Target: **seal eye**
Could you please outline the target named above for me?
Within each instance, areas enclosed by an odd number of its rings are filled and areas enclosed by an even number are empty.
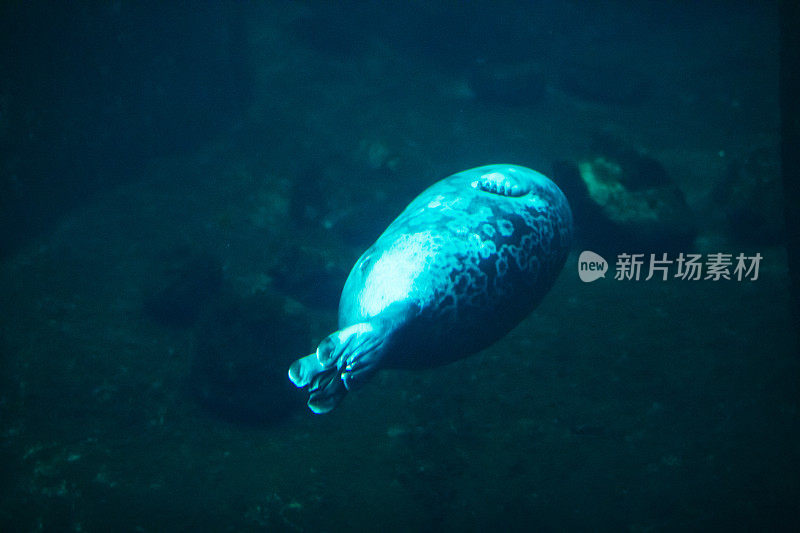
[[[484,174],[471,184],[472,187],[486,192],[508,197],[519,197],[523,196],[529,192],[529,188],[522,185],[515,177],[499,172],[493,172]]]

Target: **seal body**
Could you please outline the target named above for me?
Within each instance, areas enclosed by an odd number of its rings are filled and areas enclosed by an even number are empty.
[[[318,413],[331,411],[348,391],[356,388],[382,367],[415,369],[445,364],[484,349],[506,334],[533,310],[553,284],[566,259],[572,238],[572,216],[567,200],[559,188],[544,175],[519,165],[488,165],[457,173],[432,185],[411,202],[355,264],[345,284],[339,306],[339,330],[325,338],[314,353],[294,362],[288,373],[295,386],[310,388],[309,409]]]

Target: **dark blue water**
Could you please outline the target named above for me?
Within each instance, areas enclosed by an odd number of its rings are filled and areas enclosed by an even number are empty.
[[[799,518],[798,363],[781,185],[778,8],[774,3],[718,2],[472,2],[307,2],[70,5],[44,2],[4,3],[0,10],[0,529],[7,531],[462,531],[485,530],[560,531],[792,530]],[[500,161],[525,165],[551,176],[566,192],[576,217],[576,241],[562,273],[542,304],[503,340],[472,357],[426,371],[383,371],[329,414],[315,417],[285,375],[289,365],[336,328],[339,293],[352,264],[412,198],[432,183],[459,170]],[[605,278],[581,282],[578,256],[589,249],[609,263]],[[622,253],[643,253],[640,279],[614,279]],[[678,264],[693,253],[702,267],[698,280],[680,273]],[[709,276],[714,254],[730,254],[725,276]],[[758,259],[758,274],[735,270],[738,255]],[[669,262],[648,279],[651,257]]]

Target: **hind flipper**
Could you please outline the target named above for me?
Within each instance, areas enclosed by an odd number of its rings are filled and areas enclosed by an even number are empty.
[[[308,406],[316,414],[328,412],[335,408],[348,391],[362,384],[378,369],[383,353],[385,338],[384,331],[368,322],[364,322],[347,327],[331,334],[322,341],[314,353],[295,361],[289,368],[289,379],[299,388],[308,387],[310,395]]]
[[[326,413],[333,409],[346,394],[346,390],[335,367],[328,368],[321,364],[316,352],[293,362],[289,369],[289,379],[299,388],[308,387],[310,395],[308,406],[310,410],[317,414]]]

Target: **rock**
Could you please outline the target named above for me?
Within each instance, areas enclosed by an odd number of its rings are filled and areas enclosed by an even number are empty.
[[[772,149],[760,148],[751,152],[744,162],[735,161],[730,164],[724,178],[713,190],[712,197],[724,210],[730,235],[734,240],[754,244],[773,244],[784,238],[784,221],[780,161],[776,152]]]
[[[477,99],[489,103],[497,103],[512,106],[534,105],[541,101],[545,95],[546,90],[545,78],[540,69],[531,63],[506,64],[491,64],[487,63],[478,66],[472,73],[469,84]]]
[[[348,0],[341,2],[317,2],[291,24],[294,35],[317,51],[332,56],[350,56],[361,53],[368,48],[375,35],[375,22],[378,18],[375,7],[371,3]]]
[[[592,62],[565,65],[559,77],[559,86],[567,93],[587,101],[603,104],[637,104],[642,102],[647,98],[650,88],[650,82],[643,74],[634,69],[620,64],[609,62],[596,63]]]
[[[697,232],[693,214],[689,208],[680,189],[672,183],[662,165],[654,159],[614,143],[603,140],[597,143],[594,155],[575,162],[559,162],[554,165],[554,179],[564,191],[572,206],[577,228],[576,234],[586,248],[602,253],[639,252],[655,253],[687,250],[691,247]]]
[[[307,321],[302,314],[289,312],[290,307],[284,298],[264,293],[242,298],[228,292],[205,312],[198,322],[197,335],[197,346],[191,361],[189,383],[193,394],[203,406],[227,420],[253,424],[262,424],[281,420],[306,403],[303,394],[292,386],[286,375],[286,368],[299,355],[311,350]]]
[[[204,305],[218,293],[223,281],[221,261],[208,253],[192,250],[187,247],[179,247],[162,255],[150,280],[150,285],[144,289],[144,312],[158,323],[173,327],[189,327],[196,321]]]
[[[368,168],[373,171],[378,171],[385,170],[393,173],[398,167],[400,163],[400,155],[391,148],[386,142],[379,139],[362,139],[359,143],[358,147],[354,155],[355,162]]]
[[[304,247],[289,249],[278,265],[270,271],[274,287],[284,293],[310,307],[334,310],[338,308],[339,298],[347,276],[348,272],[323,254]]]
[[[372,168],[369,160],[347,161],[333,158],[310,165],[299,179],[292,184],[289,201],[289,214],[293,223],[299,226],[315,226],[324,232],[331,232],[348,244],[359,247],[368,245],[376,239],[391,220],[402,208],[404,202],[408,197],[406,190],[410,185],[394,176],[392,166],[396,160],[393,155],[377,168]],[[383,155],[377,154],[372,162],[383,160]],[[366,154],[357,149],[356,154]],[[375,148],[379,153],[381,148]]]

